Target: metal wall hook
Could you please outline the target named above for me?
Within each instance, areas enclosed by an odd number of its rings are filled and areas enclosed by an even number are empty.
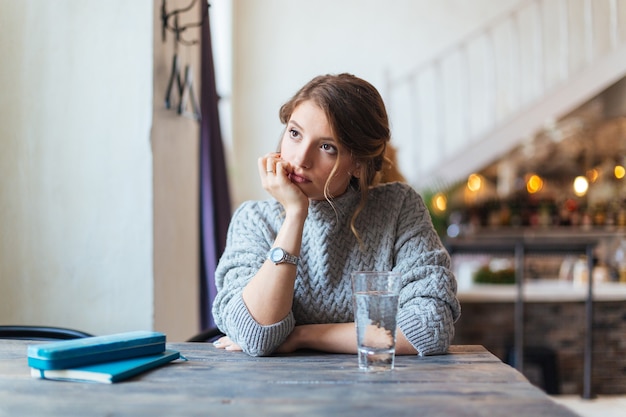
[[[201,120],[201,113],[199,103],[194,92],[193,77],[193,72],[189,64],[185,65],[184,75],[182,74],[177,51],[178,44],[190,46],[200,43],[198,39],[194,40],[183,39],[183,33],[188,29],[202,26],[208,19],[208,13],[202,13],[203,16],[200,22],[191,23],[180,26],[179,21],[180,15],[193,9],[198,0],[191,0],[190,4],[185,7],[180,8],[167,12],[167,0],[162,0],[161,10],[162,30],[162,38],[165,43],[167,31],[173,32],[175,40],[171,70],[166,90],[165,101],[165,107],[169,109],[176,106],[178,114],[192,117],[194,119]],[[173,94],[178,93],[178,104],[173,104]],[[191,110],[187,112],[187,106],[190,101]]]
[[[172,67],[167,87],[165,99],[165,107],[169,109],[173,107],[172,102],[172,95],[175,90],[178,94],[178,100],[177,110],[178,114],[189,116],[197,120],[201,120],[201,113],[199,103],[194,92],[193,77],[193,73],[189,64],[185,66],[184,76],[181,77],[180,65],[177,54],[174,54],[172,61]],[[191,112],[186,110],[188,101],[191,101]]]
[[[168,30],[172,31],[175,36],[176,42],[188,46],[197,44],[199,40],[188,40],[183,38],[182,34],[188,29],[202,26],[206,22],[207,16],[203,15],[201,22],[190,23],[183,26],[179,26],[179,15],[192,9],[197,1],[198,0],[192,0],[189,5],[169,12],[167,10],[167,0],[162,0],[161,11],[162,33],[162,39],[164,43],[166,39],[166,34]],[[173,24],[169,23],[173,20]]]

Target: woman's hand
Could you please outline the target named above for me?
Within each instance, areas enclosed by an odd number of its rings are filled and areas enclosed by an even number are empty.
[[[292,183],[289,177],[293,169],[289,163],[281,158],[279,153],[270,153],[258,159],[258,168],[262,183],[263,188],[278,201],[279,201],[284,208],[286,213],[290,213],[293,209],[296,212],[307,212],[309,201],[307,197],[296,184]]]
[[[227,336],[224,336],[220,338],[213,342],[213,344],[216,348],[223,349],[229,351],[242,351],[242,349],[239,345],[235,343]]]

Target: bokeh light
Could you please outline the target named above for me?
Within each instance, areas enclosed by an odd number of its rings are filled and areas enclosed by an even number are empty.
[[[581,197],[585,195],[588,189],[589,185],[589,183],[586,177],[582,176],[579,176],[575,178],[573,185],[574,192],[577,196]]]
[[[482,177],[478,174],[473,173],[469,175],[467,183],[467,186],[470,191],[476,192],[480,190],[482,186]]]
[[[436,194],[435,194],[432,201],[432,205],[434,210],[440,212],[445,212],[447,208],[447,200],[446,196],[442,193],[438,193]]]
[[[543,179],[539,176],[535,174],[531,174],[528,178],[526,185],[527,191],[531,194],[533,194],[539,192],[543,188],[544,184]]]

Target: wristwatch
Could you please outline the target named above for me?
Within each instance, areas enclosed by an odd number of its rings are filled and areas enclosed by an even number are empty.
[[[273,262],[277,265],[283,263],[287,263],[292,264],[297,266],[299,258],[295,256],[290,254],[283,249],[279,247],[273,247],[269,252],[267,258]]]

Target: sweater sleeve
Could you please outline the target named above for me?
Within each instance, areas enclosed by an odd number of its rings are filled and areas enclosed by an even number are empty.
[[[413,189],[408,189],[398,218],[397,238],[395,244],[395,270],[402,273],[403,280],[399,303],[398,325],[412,345],[416,348],[420,355],[440,354],[446,352],[454,335],[454,322],[460,317],[460,306],[456,296],[457,287],[455,278],[450,268],[450,258],[434,229],[430,215],[421,197]]]
[[[215,271],[215,279],[217,292],[212,309],[215,322],[219,329],[226,334],[248,354],[254,356],[263,356],[271,354],[287,337],[296,325],[292,312],[280,322],[264,326],[255,321],[249,312],[242,298],[242,290],[261,267],[275,238],[276,233],[267,219],[278,217],[280,213],[268,213],[271,209],[270,205],[257,202],[247,202],[238,208],[234,214],[228,229],[226,247]]]

